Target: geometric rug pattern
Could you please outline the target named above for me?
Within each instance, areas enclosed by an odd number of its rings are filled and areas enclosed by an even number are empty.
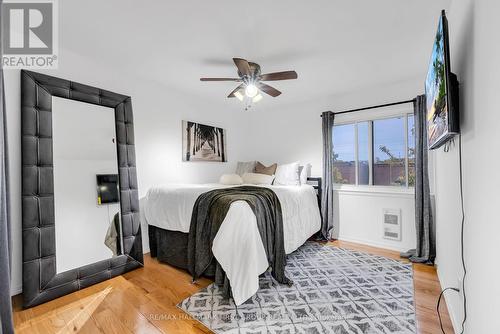
[[[416,333],[412,264],[387,258],[320,244],[315,242],[308,242],[288,256],[286,270],[287,275],[294,283],[291,287],[276,282],[268,272],[260,276],[260,289],[255,295],[237,308],[232,299],[223,299],[221,291],[214,283],[181,302],[178,307],[186,312],[216,333],[275,333],[279,334],[308,333],[361,334],[374,333]]]

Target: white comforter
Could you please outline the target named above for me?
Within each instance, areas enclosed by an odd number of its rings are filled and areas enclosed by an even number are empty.
[[[215,257],[225,272],[230,282],[235,304],[240,305],[257,292],[259,285],[259,277],[268,267],[268,262],[256,222],[256,217],[248,204],[243,201],[237,201],[232,204],[213,242],[212,249]],[[197,197],[206,191],[226,187],[218,184],[192,185],[181,184],[156,187],[149,190],[144,202],[143,211],[147,223],[154,226],[173,231],[189,232],[192,210]],[[321,221],[315,191],[312,186],[306,185],[300,186],[266,186],[275,192],[281,203],[283,217],[285,252],[289,254],[297,249],[311,236],[320,229]]]

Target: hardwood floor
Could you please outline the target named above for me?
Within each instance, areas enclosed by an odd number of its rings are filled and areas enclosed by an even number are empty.
[[[209,279],[202,279],[192,285],[190,276],[184,271],[160,263],[145,254],[145,266],[142,268],[30,309],[23,310],[21,296],[14,297],[14,318],[16,333],[171,333],[212,333],[208,329],[176,307],[177,303],[211,283]],[[436,302],[441,289],[435,269],[426,265],[414,264],[415,299],[419,334],[432,334],[441,333],[435,308]],[[346,242],[336,241],[328,244],[344,248],[352,249],[396,259],[400,259],[397,252]],[[442,303],[442,314],[446,332],[453,333],[445,303]]]

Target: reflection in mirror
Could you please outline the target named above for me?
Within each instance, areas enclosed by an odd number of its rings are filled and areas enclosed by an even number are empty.
[[[114,109],[56,97],[52,97],[54,192],[55,202],[56,265],[58,273],[106,259],[121,253],[121,228],[119,210],[118,171],[117,153],[115,139],[115,122]]]

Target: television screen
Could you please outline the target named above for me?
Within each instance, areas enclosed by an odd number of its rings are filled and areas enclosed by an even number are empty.
[[[450,71],[448,32],[448,27],[444,11],[443,11],[439,21],[438,27],[433,47],[425,85],[427,114],[427,129],[428,145],[430,149],[437,148],[442,145],[458,132],[458,125],[455,104],[453,97],[456,78]]]
[[[99,205],[115,203],[119,203],[118,186],[118,174],[102,174],[100,175],[96,175],[97,183],[97,192],[98,194],[97,201]]]

